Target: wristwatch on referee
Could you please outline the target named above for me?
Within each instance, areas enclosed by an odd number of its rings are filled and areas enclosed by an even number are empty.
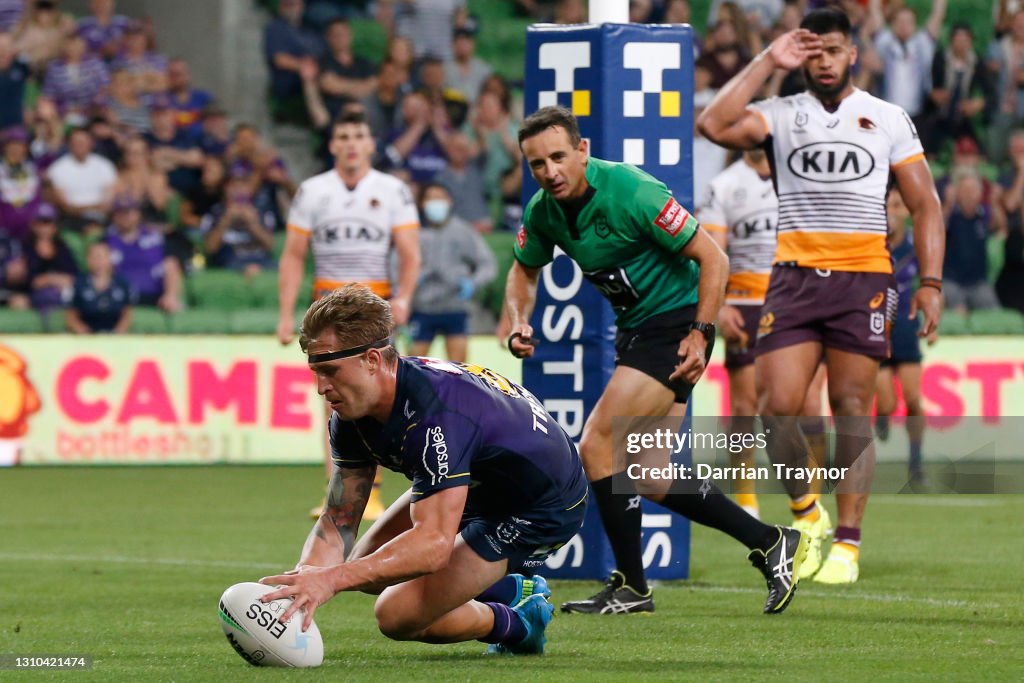
[[[702,334],[707,344],[711,344],[715,338],[716,330],[715,323],[695,321],[690,324],[690,331],[696,330]]]

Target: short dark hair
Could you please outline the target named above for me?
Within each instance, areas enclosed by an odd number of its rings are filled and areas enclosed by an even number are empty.
[[[840,10],[831,7],[827,7],[814,10],[806,15],[801,22],[800,27],[818,35],[822,35],[838,31],[848,38],[851,34],[851,24],[848,16]]]
[[[578,122],[575,116],[566,108],[562,106],[549,106],[539,109],[524,120],[518,132],[518,141],[521,146],[524,141],[535,136],[551,127],[560,127],[568,134],[570,142],[574,147],[579,145],[581,138]]]
[[[364,124],[368,126],[369,122],[365,110],[355,110],[343,108],[333,121],[331,128],[332,133],[339,126],[349,124],[354,124],[359,125]]]

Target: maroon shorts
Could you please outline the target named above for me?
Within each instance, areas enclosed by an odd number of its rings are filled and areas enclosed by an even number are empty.
[[[734,306],[740,313],[743,320],[746,337],[744,342],[727,343],[724,364],[726,369],[730,370],[737,369],[753,364],[755,356],[754,350],[757,344],[757,335],[762,308],[762,304],[735,304]]]
[[[824,347],[864,355],[881,360],[889,356],[890,330],[897,304],[895,281],[892,274],[820,270],[812,268],[780,266],[776,265],[772,271],[757,335],[757,353],[763,353],[809,341],[820,342]]]

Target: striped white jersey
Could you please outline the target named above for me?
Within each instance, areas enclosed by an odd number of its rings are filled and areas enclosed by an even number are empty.
[[[742,157],[712,179],[707,193],[698,211],[698,217],[705,230],[727,233],[726,250],[730,260],[730,271],[726,294],[726,304],[763,304],[776,248],[776,233],[778,205],[771,177],[762,178]]]
[[[769,137],[779,205],[778,245],[774,262],[824,269],[861,272],[892,272],[886,241],[887,228],[885,202],[892,169],[924,159],[923,149],[913,124],[904,110],[856,88],[833,112],[827,111],[819,99],[807,92],[782,98],[773,98],[750,105],[761,115]]]
[[[317,298],[345,283],[361,282],[383,298],[391,295],[389,261],[393,235],[396,231],[419,228],[417,208],[409,188],[399,179],[372,169],[352,190],[347,187],[336,170],[332,169],[303,181],[294,199],[288,217],[288,229],[310,237],[315,269],[314,294]]]

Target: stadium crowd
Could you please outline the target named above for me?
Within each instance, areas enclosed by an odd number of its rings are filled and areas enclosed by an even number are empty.
[[[0,307],[37,310],[49,319],[51,330],[126,332],[131,326],[122,313],[132,304],[174,314],[191,305],[187,283],[201,271],[232,270],[243,283],[276,269],[289,203],[299,186],[280,155],[255,126],[233,120],[210,93],[193,87],[187,59],[161,54],[150,20],[118,14],[114,0],[91,0],[87,16],[71,17],[56,0],[0,0]],[[522,162],[515,132],[523,115],[519,82],[510,81],[478,53],[495,27],[462,0],[276,0],[263,2],[268,16],[262,41],[269,75],[268,105],[275,122],[309,126],[322,168],[330,168],[329,123],[342,112],[364,112],[378,146],[374,166],[407,182],[416,194],[435,186],[434,217],[421,220],[427,226],[442,224],[440,204],[447,202],[450,216],[482,235],[511,235],[521,221]],[[1011,0],[994,0],[991,22],[953,23],[946,20],[947,0],[933,1],[926,17],[897,0],[840,0],[854,23],[860,58],[853,75],[857,86],[900,105],[912,116],[932,165],[945,212],[948,245],[944,273],[947,307],[963,312],[1004,307],[1024,312],[1024,150],[1024,6]],[[695,106],[698,114],[719,88],[777,35],[797,26],[805,10],[826,4],[821,0],[712,0],[631,0],[630,21],[703,24],[694,13],[707,11],[706,28],[695,42]],[[531,20],[577,23],[587,20],[585,0],[502,0]],[[729,153],[694,133],[695,195],[698,202],[711,179],[731,161]],[[387,37],[379,53],[357,52],[358,31],[374,21]],[[790,94],[803,88],[799,75],[778,74],[762,95]],[[486,284],[473,277],[467,296]],[[978,25],[993,26],[993,34],[978,35]]]

